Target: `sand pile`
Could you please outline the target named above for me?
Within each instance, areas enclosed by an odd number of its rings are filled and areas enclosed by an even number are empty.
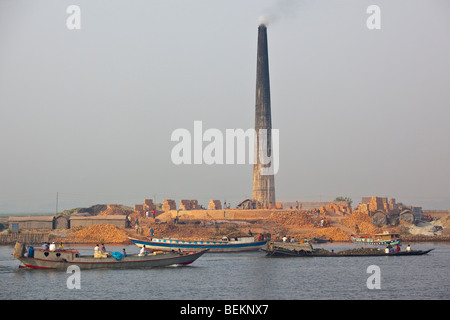
[[[106,209],[102,211],[98,214],[99,216],[108,215],[125,215],[133,213],[135,211],[130,208],[124,207],[126,206],[112,204],[108,204]]]
[[[310,231],[307,236],[309,238],[318,238],[324,236],[328,239],[332,239],[334,241],[351,241],[351,235],[342,230],[338,228],[334,227],[326,227],[324,228],[318,228],[320,229],[315,228]]]
[[[279,224],[285,225],[296,226],[303,226],[312,225],[313,221],[313,220],[309,215],[302,211],[279,212],[274,211],[276,212],[272,212],[269,216],[268,219],[273,221]]]
[[[442,217],[442,218],[437,221],[439,221],[441,226],[444,228],[450,228],[450,214],[446,214],[448,215]]]
[[[376,254],[383,255],[385,251],[378,248],[365,248],[361,247],[361,248],[350,249],[341,251],[336,253],[338,255],[372,255]]]
[[[226,228],[220,227],[220,228],[214,225],[201,226],[198,224],[187,225],[183,224],[182,225],[170,224],[146,224],[145,227],[142,223],[143,228],[143,232],[142,236],[146,237],[150,236],[150,228],[153,229],[153,238],[171,238],[181,240],[187,240],[194,241],[216,239],[216,240],[221,239],[222,235],[226,235],[230,232]]]
[[[362,225],[372,224],[371,219],[368,215],[369,214],[361,212],[359,211],[354,211],[350,216],[346,218],[341,221],[342,225],[349,227],[354,229],[357,224],[361,229],[360,224],[365,223]]]
[[[80,240],[92,242],[111,243],[122,243],[127,241],[128,239],[127,233],[116,226],[111,224],[95,224],[74,233],[69,236],[76,240]]]
[[[369,222],[364,221],[360,223],[359,222],[358,226],[361,234],[374,234],[381,233],[383,232],[382,228],[380,228],[376,226]]]

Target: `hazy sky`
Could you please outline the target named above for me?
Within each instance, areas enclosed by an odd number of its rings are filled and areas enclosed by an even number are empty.
[[[194,120],[203,121],[203,129],[214,128],[221,130],[254,127],[257,30],[259,17],[266,14],[273,18],[268,28],[273,127],[280,130],[280,166],[275,178],[277,201],[309,201],[332,200],[337,196],[352,197],[356,206],[363,196],[382,196],[427,209],[450,209],[450,0],[293,0],[289,1],[259,0],[134,0],[44,1],[0,0],[0,212],[54,212],[57,192],[60,210],[100,203],[118,203],[132,205],[150,197],[161,203],[162,199],[197,199],[206,206],[210,199],[226,200],[234,205],[252,195],[252,165],[174,165],[171,160],[172,132],[181,127],[193,132]],[[81,10],[81,30],[68,30],[66,8],[75,3]],[[381,30],[369,30],[366,25],[368,6],[374,4],[381,8]]]

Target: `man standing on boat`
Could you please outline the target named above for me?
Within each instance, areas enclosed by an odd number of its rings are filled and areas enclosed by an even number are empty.
[[[141,248],[140,253],[139,252],[138,256],[142,256],[146,255],[145,246],[144,244]]]

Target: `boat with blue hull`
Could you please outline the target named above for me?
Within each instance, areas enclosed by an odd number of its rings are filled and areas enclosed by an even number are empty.
[[[145,244],[145,248],[149,250],[172,251],[199,251],[208,249],[208,252],[233,252],[252,251],[256,251],[266,246],[267,240],[255,240],[254,237],[249,237],[225,237],[217,241],[186,241],[174,239],[162,238],[163,239],[155,238],[151,238],[144,240],[132,238],[128,238],[139,247],[143,247]]]
[[[376,245],[401,245],[402,240],[401,239],[399,235],[400,234],[388,233],[390,232],[386,232],[384,233],[369,235],[351,235],[351,239],[353,243],[363,244]]]

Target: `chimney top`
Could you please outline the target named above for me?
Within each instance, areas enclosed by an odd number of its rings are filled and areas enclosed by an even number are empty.
[[[269,21],[268,17],[264,16],[260,16],[258,20],[259,26],[262,27],[266,27],[269,22]]]

